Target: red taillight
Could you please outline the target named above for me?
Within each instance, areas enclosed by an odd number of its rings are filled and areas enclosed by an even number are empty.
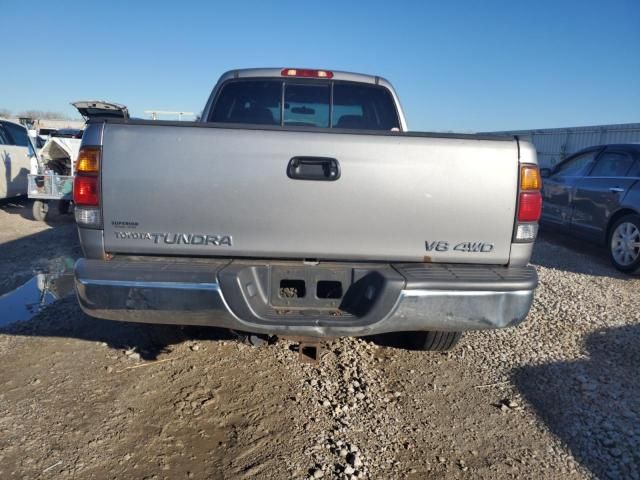
[[[540,219],[542,206],[542,197],[539,191],[533,192],[521,192],[519,197],[518,214],[517,218],[519,222],[536,222]]]
[[[76,175],[74,179],[73,196],[75,204],[81,206],[99,206],[99,192],[98,177],[94,176],[90,176]]]
[[[281,71],[281,76],[290,77],[296,77],[319,78],[327,78],[329,79],[333,77],[333,72],[324,70],[304,69],[286,68]]]

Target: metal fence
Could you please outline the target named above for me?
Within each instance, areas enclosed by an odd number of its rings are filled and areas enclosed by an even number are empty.
[[[493,132],[484,133],[518,135],[531,141],[537,150],[539,163],[543,167],[552,167],[573,153],[587,147],[595,145],[622,143],[640,143],[640,123],[578,127]]]

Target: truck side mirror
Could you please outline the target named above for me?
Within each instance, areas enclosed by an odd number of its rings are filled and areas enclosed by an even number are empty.
[[[542,178],[548,178],[551,174],[551,169],[549,168],[541,168],[540,170],[540,174]]]

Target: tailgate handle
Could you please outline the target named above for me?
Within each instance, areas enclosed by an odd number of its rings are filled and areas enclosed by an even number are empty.
[[[287,176],[292,179],[304,180],[327,181],[334,181],[340,178],[341,173],[338,160],[334,158],[322,157],[297,156],[290,159],[287,169]]]

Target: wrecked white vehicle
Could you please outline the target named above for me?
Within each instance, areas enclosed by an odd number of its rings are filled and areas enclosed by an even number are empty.
[[[33,199],[33,216],[36,220],[46,221],[49,211],[49,204],[52,200],[56,202],[59,213],[64,214],[69,212],[72,198],[74,169],[82,139],[74,138],[50,137],[46,142],[37,158],[37,163],[31,166],[31,173],[28,177],[29,181],[28,196]]]
[[[64,214],[69,212],[72,200],[73,180],[82,136],[70,130],[70,135],[58,135],[49,137],[37,157],[37,165],[32,166],[29,178],[29,198],[34,198],[33,209],[33,215],[35,219],[43,221],[47,218],[49,210],[49,202],[52,200],[56,202],[59,213]],[[118,104],[101,101],[79,101],[72,104],[86,120],[92,117],[107,117],[128,118],[128,111],[126,107]]]

